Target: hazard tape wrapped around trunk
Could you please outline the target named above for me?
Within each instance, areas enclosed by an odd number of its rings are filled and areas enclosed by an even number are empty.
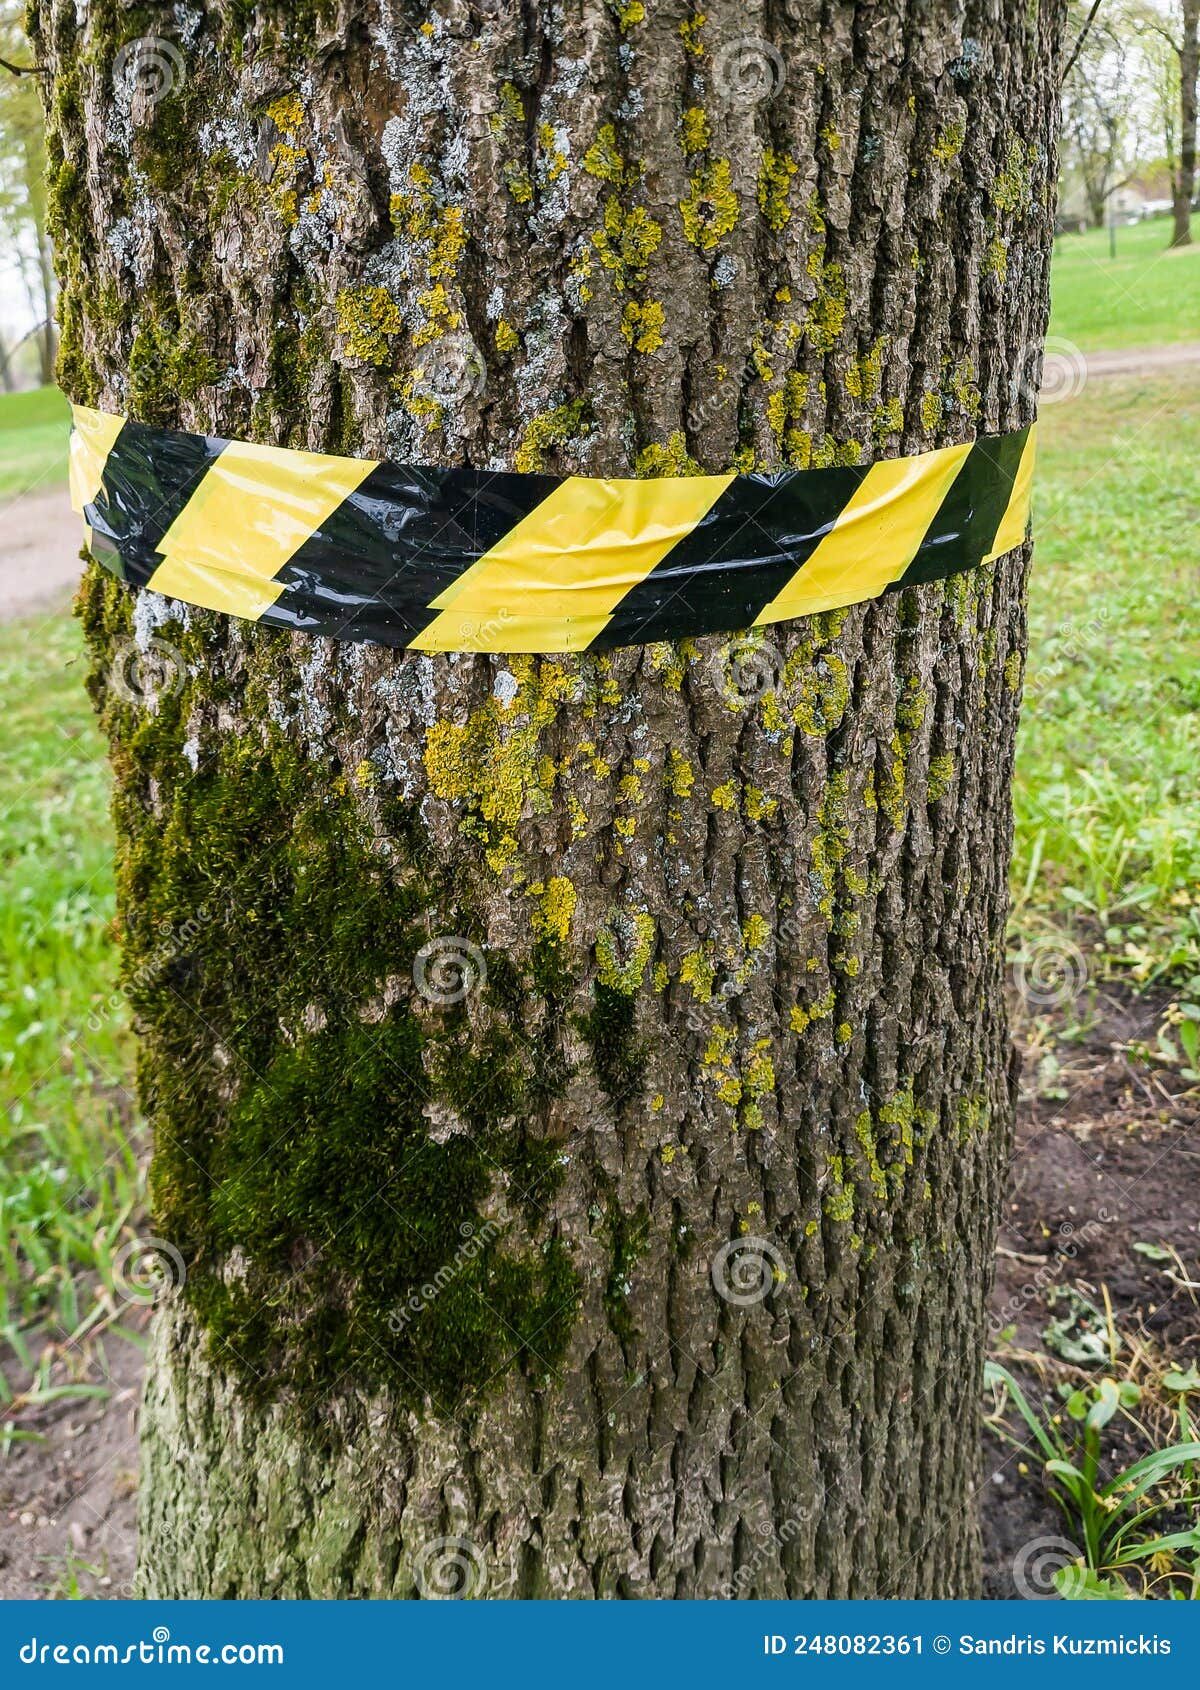
[[[296,451],[163,429],[76,406],[71,449],[71,502],[84,519],[92,555],[122,579],[184,602],[270,625],[427,652],[572,652],[741,630],[868,600],[894,588],[942,578],[992,560],[1023,544],[1028,528],[1035,445],[1033,428],[871,465],[773,473],[632,480],[419,467]]]

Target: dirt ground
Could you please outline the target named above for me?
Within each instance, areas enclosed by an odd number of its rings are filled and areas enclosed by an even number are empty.
[[[1045,1022],[1022,1027],[1026,1058],[1018,1137],[993,1299],[994,1347],[1034,1397],[1047,1401],[1063,1367],[1045,1352],[1043,1337],[1056,1287],[1067,1283],[1101,1305],[1106,1287],[1118,1329],[1136,1330],[1179,1367],[1200,1360],[1200,1312],[1191,1294],[1167,1277],[1172,1265],[1135,1252],[1135,1243],[1176,1249],[1195,1279],[1200,1261],[1196,1166],[1200,1161],[1200,1101],[1158,1070],[1131,1060],[1129,1046],[1153,1040],[1163,1003],[1101,996],[1087,1032],[1076,1044],[1052,1043]],[[108,1401],[48,1404],[23,1423],[45,1441],[16,1443],[0,1465],[0,1597],[82,1594],[102,1599],[129,1595],[133,1571],[136,1415],[142,1358],[136,1347],[111,1335],[90,1358],[73,1357],[74,1373],[111,1386]],[[1033,1477],[1019,1474],[1017,1451],[988,1434],[980,1473],[988,1597],[1022,1596],[1020,1566],[1031,1545],[1063,1537],[1063,1524]],[[1135,1440],[1121,1450],[1123,1462],[1142,1452]]]
[[[11,500],[0,511],[0,619],[6,620],[66,601],[78,583],[83,567],[80,556],[83,534],[80,518],[70,509],[66,485]]]
[[[1045,1352],[1044,1331],[1052,1314],[1066,1311],[1052,1294],[1059,1285],[1072,1287],[1103,1311],[1106,1291],[1117,1331],[1136,1337],[1147,1354],[1185,1369],[1200,1358],[1200,1307],[1172,1261],[1149,1258],[1134,1246],[1176,1250],[1191,1280],[1200,1279],[1200,1096],[1166,1071],[1131,1060],[1129,1046],[1153,1042],[1165,1004],[1102,994],[1095,1004],[1095,1020],[1079,1044],[1054,1047],[1055,1070],[1048,1073],[1039,1059],[1047,1051],[1036,1025],[1026,1027],[1022,1107],[992,1304],[994,1354],[1018,1376],[1032,1399],[1054,1406],[1053,1381],[1086,1382]],[[1064,1536],[1064,1522],[1033,1480],[1017,1473],[1018,1452],[985,1433],[982,1492],[987,1596],[1002,1598],[1024,1594],[1014,1571],[1021,1550],[1037,1540]],[[1115,1423],[1105,1446],[1125,1464],[1148,1450],[1134,1435],[1120,1437]],[[1175,1439],[1159,1404],[1160,1434],[1165,1442]],[[1127,1369],[1128,1343],[1118,1358],[1118,1373]]]

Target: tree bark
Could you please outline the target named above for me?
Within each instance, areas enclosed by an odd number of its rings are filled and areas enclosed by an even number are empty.
[[[140,1024],[140,1092],[155,1135],[155,1233],[179,1253],[187,1279],[161,1306],[143,1420],[141,1584],[153,1596],[968,1596],[978,1588],[975,1488],[981,1348],[1013,1098],[1003,979],[1012,761],[1023,648],[1024,549],[969,576],[757,634],[558,659],[422,657],[257,629],[88,575],[82,595],[95,698],[112,745],[124,977]],[[577,4],[193,7],[170,89],[152,102],[112,73],[127,27],[120,7],[41,0],[36,52],[50,68],[52,194],[62,290],[62,377],[74,399],[173,426],[409,461],[643,475],[864,461],[1020,426],[1033,414],[1048,294],[1063,7],[984,0],[835,5],[799,0]],[[465,959],[466,979],[438,969],[448,947]]]
[[[1200,0],[1183,0],[1182,9],[1180,50],[1181,94],[1180,160],[1175,186],[1174,227],[1172,246],[1178,248],[1192,244],[1191,221],[1196,182],[1198,86],[1200,82]]]

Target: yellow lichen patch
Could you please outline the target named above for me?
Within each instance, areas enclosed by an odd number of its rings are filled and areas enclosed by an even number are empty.
[[[766,919],[762,914],[757,913],[750,916],[742,927],[743,944],[748,951],[756,951],[764,948],[771,930]]]
[[[844,1158],[836,1154],[830,1158],[824,1198],[824,1212],[830,1220],[848,1222],[854,1217],[854,1188],[846,1182]]]
[[[792,177],[796,174],[798,167],[793,159],[768,147],[764,151],[757,182],[757,198],[760,211],[768,227],[777,232],[782,231],[790,220],[792,214],[788,199]]]
[[[844,333],[847,315],[847,292],[844,274],[841,265],[835,262],[825,263],[819,254],[813,253],[808,264],[808,272],[816,284],[816,295],[805,320],[804,332],[815,351],[823,352],[832,349]]]
[[[701,37],[703,28],[706,22],[706,13],[697,11],[678,25],[678,32],[683,41],[686,52],[693,57],[702,57],[706,51]]]
[[[650,443],[639,452],[635,461],[635,474],[640,478],[652,478],[662,476],[697,476],[705,473],[701,465],[688,454],[686,439],[682,431],[674,431],[665,443]]]
[[[460,328],[462,319],[460,313],[454,308],[443,284],[439,281],[435,286],[418,295],[417,302],[426,320],[413,335],[413,345],[418,348]]]
[[[655,937],[654,920],[646,911],[620,910],[612,911],[596,937],[597,975],[602,985],[631,997],[642,985]]]
[[[537,135],[540,152],[539,169],[546,183],[554,183],[565,172],[568,162],[567,154],[563,151],[554,127],[549,122],[542,122],[538,127]]]
[[[498,107],[491,117],[490,124],[493,133],[501,135],[505,132],[510,124],[524,124],[525,108],[521,94],[511,81],[506,81],[499,90]]]
[[[621,323],[622,335],[635,351],[644,354],[651,354],[663,345],[664,308],[661,302],[651,301],[643,303],[628,301],[625,306]]]
[[[920,410],[921,424],[927,433],[935,433],[941,425],[944,413],[944,402],[940,394],[934,391],[928,391],[923,397]]]
[[[565,944],[569,937],[571,923],[577,900],[576,888],[566,876],[555,876],[543,885],[531,886],[528,891],[539,900],[532,917],[534,930],[559,943]]]
[[[942,754],[932,758],[929,767],[927,794],[928,801],[932,803],[940,801],[948,792],[953,781],[955,766],[954,757],[949,754]]]
[[[602,126],[598,132],[595,140],[584,155],[583,166],[585,172],[597,179],[619,186],[626,178],[626,162],[618,147],[614,125],[610,123]]]
[[[716,976],[711,944],[707,944],[683,957],[679,972],[680,983],[690,987],[695,1000],[704,1003],[711,1002]]]
[[[341,289],[335,300],[335,322],[346,351],[351,357],[376,365],[384,363],[388,357],[390,339],[401,331],[403,324],[399,307],[383,286],[363,285]]]
[[[513,159],[505,162],[502,168],[502,177],[509,193],[517,204],[527,204],[532,201],[534,193],[532,180],[526,167]]]
[[[747,786],[744,792],[744,809],[748,820],[755,822],[767,819],[775,813],[778,807],[778,801],[773,797],[767,796],[759,787]]]
[[[889,338],[884,334],[878,338],[870,350],[854,361],[846,377],[846,389],[851,397],[868,402],[874,402],[880,391],[883,359]]]
[[[711,143],[711,127],[706,113],[699,106],[691,106],[684,111],[680,124],[680,145],[686,157],[707,150]]]
[[[630,29],[644,21],[646,14],[644,0],[608,0],[609,7],[614,14],[621,32],[626,33]]]
[[[835,991],[831,990],[807,1007],[796,1005],[790,1011],[790,1025],[793,1031],[802,1035],[810,1025],[831,1018],[835,1007],[836,999]]]
[[[940,164],[947,165],[953,161],[962,150],[966,136],[965,124],[960,119],[946,125],[935,141],[931,150],[933,158]]]
[[[739,214],[739,199],[732,186],[732,168],[728,157],[715,160],[690,179],[689,192],[679,206],[685,239],[700,251],[713,251],[722,238],[736,226]]]
[[[737,799],[737,789],[734,781],[730,780],[713,789],[711,793],[711,800],[715,807],[721,810],[730,811],[736,807]]]
[[[747,1096],[755,1100],[773,1093],[776,1085],[776,1075],[773,1060],[769,1053],[769,1039],[758,1040],[742,1076],[743,1088]]]
[[[295,137],[304,120],[304,108],[299,96],[293,92],[277,98],[267,106],[266,115],[280,133],[291,140]]]
[[[625,208],[615,196],[610,196],[605,205],[603,227],[592,234],[592,242],[602,266],[609,274],[618,292],[644,281],[650,259],[661,243],[662,228],[643,207]]]
[[[507,353],[516,350],[520,345],[520,336],[514,327],[502,318],[497,324],[494,333],[494,343],[498,352]]]
[[[689,760],[680,753],[676,748],[672,747],[668,752],[666,777],[668,789],[677,797],[685,799],[691,795],[695,784],[695,775]]]
[[[573,680],[559,664],[538,659],[515,657],[510,664],[519,688],[513,700],[503,703],[493,697],[470,715],[465,723],[436,722],[427,730],[424,760],[431,791],[437,796],[467,807],[461,830],[482,840],[489,865],[498,873],[510,866],[517,852],[515,829],[524,812],[545,813],[556,778],[554,761],[539,754],[540,733],[555,719],[562,703],[573,695]]]
[[[584,429],[587,412],[585,401],[577,399],[534,418],[526,425],[525,432],[514,456],[514,468],[521,473],[531,473],[545,468],[546,453],[555,447],[567,444]]]
[[[903,402],[898,398],[894,398],[883,403],[875,409],[872,426],[875,439],[880,442],[903,431],[904,423]]]

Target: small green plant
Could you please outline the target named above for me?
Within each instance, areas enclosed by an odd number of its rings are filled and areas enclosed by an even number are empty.
[[[1012,1375],[998,1363],[987,1362],[984,1382],[997,1392],[997,1406],[988,1423],[1000,1435],[1030,1456],[1036,1452],[1009,1432],[1002,1418],[1009,1398],[1024,1421],[1041,1453],[1047,1489],[1083,1550],[1083,1563],[1062,1568],[1053,1579],[1060,1595],[1069,1599],[1121,1598],[1131,1594],[1123,1575],[1128,1568],[1170,1583],[1171,1594],[1200,1598],[1200,1524],[1151,1536],[1166,1516],[1194,1513],[1200,1505],[1200,1442],[1194,1436],[1185,1390],[1180,1391],[1178,1409],[1180,1440],[1133,1463],[1104,1482],[1101,1478],[1101,1434],[1119,1412],[1128,1417],[1141,1399],[1141,1388],[1131,1381],[1107,1378],[1081,1389],[1064,1388],[1063,1414],[1044,1417],[1037,1415]]]

